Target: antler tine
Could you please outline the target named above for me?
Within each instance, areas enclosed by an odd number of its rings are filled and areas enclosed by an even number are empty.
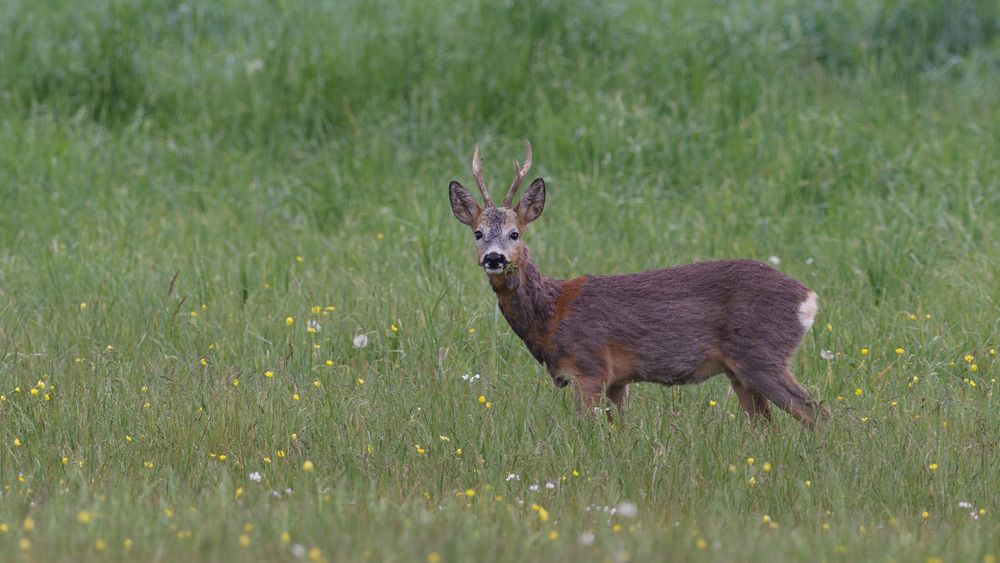
[[[521,183],[528,173],[532,163],[532,154],[530,142],[525,141],[526,151],[525,161],[522,167],[517,160],[514,161],[515,171],[516,175],[503,202],[503,207],[510,207],[513,199]]]
[[[482,162],[479,156],[478,143],[476,143],[472,163],[472,170],[475,181],[483,197],[484,201],[485,207],[492,207],[493,203],[490,197],[483,178]]]

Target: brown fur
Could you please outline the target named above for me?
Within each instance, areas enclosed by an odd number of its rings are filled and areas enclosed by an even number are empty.
[[[770,419],[769,400],[808,426],[823,413],[787,368],[806,330],[799,317],[800,308],[812,292],[796,280],[760,262],[745,260],[705,262],[627,275],[585,276],[568,280],[549,279],[539,272],[521,236],[513,240],[508,235],[516,229],[520,235],[544,207],[544,183],[538,178],[514,209],[490,207],[480,209],[471,195],[455,181],[450,187],[453,211],[460,220],[482,235],[477,240],[479,262],[487,251],[502,253],[511,267],[502,273],[488,275],[502,314],[536,359],[545,366],[557,387],[572,383],[584,409],[597,405],[603,394],[620,407],[627,397],[627,385],[634,382],[652,382],[668,385],[698,383],[720,373],[726,373],[745,412],[752,418]]]

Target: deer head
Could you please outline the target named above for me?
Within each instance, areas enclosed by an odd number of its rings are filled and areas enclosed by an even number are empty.
[[[526,154],[523,166],[515,160],[515,177],[500,207],[494,206],[482,176],[482,162],[479,156],[478,143],[475,147],[472,163],[473,177],[483,197],[485,208],[480,206],[471,192],[456,181],[451,181],[449,187],[451,207],[456,218],[472,230],[476,239],[477,261],[488,275],[500,275],[519,265],[523,247],[523,236],[526,226],[539,217],[543,210],[545,201],[545,183],[540,177],[534,180],[515,206],[510,206],[520,185],[530,169],[532,158],[530,143],[526,142]]]

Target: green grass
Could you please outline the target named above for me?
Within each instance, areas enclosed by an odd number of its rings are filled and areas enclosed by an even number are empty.
[[[1000,531],[1000,418],[995,395],[1000,338],[1000,7],[989,1],[788,2],[471,2],[200,2],[8,2],[0,15],[0,560],[364,560],[679,560],[893,560],[996,561]],[[526,137],[549,187],[547,210],[525,237],[542,271],[554,277],[634,271],[714,258],[781,258],[781,268],[821,294],[821,313],[795,361],[798,378],[834,413],[829,422],[810,432],[780,412],[770,429],[747,424],[723,377],[689,388],[634,385],[628,410],[617,424],[578,419],[570,393],[555,389],[499,315],[467,229],[452,218],[445,189],[451,178],[470,184],[471,146],[480,141],[489,184],[502,191]],[[635,517],[605,511],[624,502],[636,506]]]

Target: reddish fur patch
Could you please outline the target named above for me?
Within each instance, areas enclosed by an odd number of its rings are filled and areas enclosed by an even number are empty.
[[[582,287],[587,283],[587,277],[585,276],[565,281],[562,285],[560,292],[553,305],[553,311],[548,321],[548,325],[547,329],[548,336],[545,348],[551,350],[551,339],[556,332],[561,322],[567,318],[572,311],[572,304],[579,297]]]
[[[624,345],[617,343],[609,343],[602,351],[605,362],[606,368],[603,375],[606,385],[611,385],[617,383],[627,383],[634,373],[635,369],[639,362],[638,357]]]

